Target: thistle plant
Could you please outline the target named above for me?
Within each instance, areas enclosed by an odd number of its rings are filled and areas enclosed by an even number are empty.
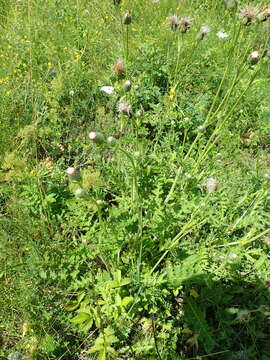
[[[245,8],[240,11],[239,17],[244,25],[248,26],[255,22],[259,11],[258,12],[258,8],[251,6],[246,6]]]
[[[181,33],[185,33],[190,29],[192,22],[190,18],[189,17],[185,17],[181,19],[179,25],[179,29]]]
[[[179,27],[180,23],[179,19],[177,15],[171,15],[168,19],[168,24],[172,31],[176,31]]]

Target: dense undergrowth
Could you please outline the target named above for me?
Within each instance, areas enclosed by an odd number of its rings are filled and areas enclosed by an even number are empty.
[[[232,0],[177,1],[173,0],[103,0],[61,0],[2,0],[0,19],[0,132],[0,213],[1,231],[0,254],[1,266],[0,327],[1,359],[174,359],[270,359],[270,310],[269,306],[270,184],[269,154],[270,114],[270,7],[263,1],[252,1],[252,5]]]

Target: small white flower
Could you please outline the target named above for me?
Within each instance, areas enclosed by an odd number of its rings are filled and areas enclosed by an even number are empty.
[[[229,37],[229,34],[219,31],[216,35],[219,39],[225,39]]]
[[[99,89],[103,92],[105,92],[105,93],[110,95],[111,94],[114,92],[114,87],[110,86],[103,86]]]
[[[70,96],[74,96],[75,93],[74,90],[70,90],[69,94]]]

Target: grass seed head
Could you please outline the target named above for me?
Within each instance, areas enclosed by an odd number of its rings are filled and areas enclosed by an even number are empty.
[[[256,7],[250,6],[246,6],[245,8],[241,10],[239,16],[243,24],[247,26],[255,22],[256,18],[258,14],[258,10]]]
[[[132,18],[130,13],[128,12],[124,14],[123,19],[123,24],[127,25],[131,24]]]
[[[185,33],[190,29],[192,22],[192,21],[189,17],[185,17],[181,19],[179,24],[179,28],[180,32]]]
[[[114,64],[113,69],[113,70],[115,74],[118,78],[122,78],[124,77],[126,73],[126,69],[125,64],[123,60],[119,60]]]
[[[170,27],[173,31],[176,31],[179,27],[180,24],[179,19],[177,15],[172,15],[167,19],[169,20],[168,23]]]

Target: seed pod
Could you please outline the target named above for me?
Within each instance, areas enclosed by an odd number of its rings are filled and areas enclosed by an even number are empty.
[[[123,19],[123,24],[127,25],[131,24],[131,22],[132,18],[130,13],[128,12],[124,14]]]
[[[100,144],[104,143],[105,140],[103,135],[101,133],[95,132],[90,132],[89,136],[90,140],[91,140],[95,143]]]

